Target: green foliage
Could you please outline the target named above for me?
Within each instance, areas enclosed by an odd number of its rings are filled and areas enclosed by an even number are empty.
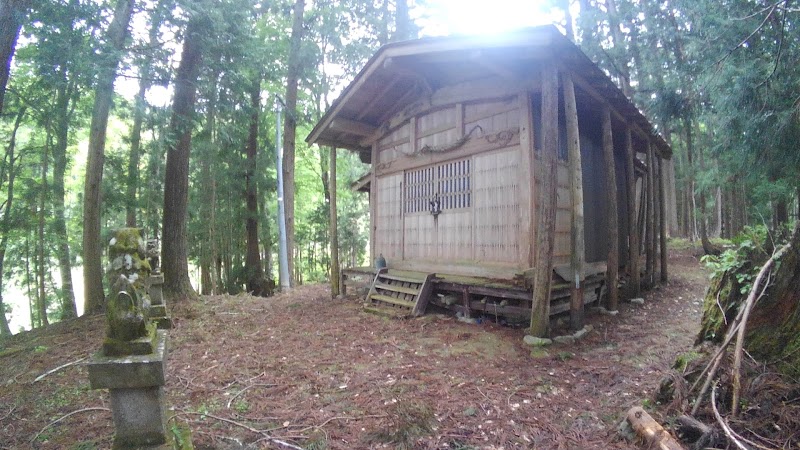
[[[732,240],[737,248],[725,250],[720,256],[710,255],[703,256],[701,260],[711,272],[710,278],[718,278],[726,274],[731,274],[737,281],[741,294],[747,294],[752,288],[752,284],[760,267],[756,262],[765,260],[770,254],[767,250],[769,232],[765,226],[760,225],[752,227],[748,226],[744,231]]]

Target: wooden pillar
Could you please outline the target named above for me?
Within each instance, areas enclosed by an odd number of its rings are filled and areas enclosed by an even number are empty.
[[[331,291],[332,298],[344,293],[343,292],[340,275],[339,252],[338,233],[337,196],[337,147],[331,147],[329,157],[329,168],[330,172],[328,181],[330,197],[329,210],[330,248],[330,258],[331,264],[330,269]]]
[[[604,106],[602,114],[602,140],[606,177],[606,195],[608,222],[608,249],[606,278],[607,292],[607,309],[612,310],[618,310],[618,279],[619,257],[618,205],[612,129],[610,111],[609,106]]]
[[[659,158],[654,148],[653,151],[654,152],[652,161],[653,165],[653,251],[653,263],[652,282],[654,286],[656,282],[656,275],[660,270],[660,242],[659,237],[660,231],[661,215],[659,189],[659,180],[661,176],[660,169]]]
[[[663,159],[659,159],[659,171],[660,175],[659,180],[659,192],[661,211],[660,233],[661,259],[661,272],[660,281],[665,284],[668,280],[668,267],[667,269],[668,252],[666,239],[667,235],[667,225],[668,219],[667,214],[667,204],[668,196],[665,190],[666,181],[664,177],[668,175],[664,170],[666,166]]]
[[[536,232],[536,252],[530,334],[541,338],[549,333],[550,300],[552,276],[557,186],[557,159],[559,131],[558,126],[558,73],[554,65],[547,64],[542,72],[542,141],[541,158],[536,162],[542,166],[533,168],[540,174],[539,200],[535,211],[537,227]]]
[[[655,255],[654,222],[654,174],[655,176],[653,151],[651,142],[647,141],[647,156],[646,160],[648,169],[646,181],[647,185],[646,189],[647,207],[645,220],[646,224],[646,238],[645,247],[646,259],[645,282],[648,289],[652,287],[653,283]]]
[[[574,86],[571,74],[565,72],[562,77],[563,85],[567,138],[569,173],[571,200],[571,226],[570,230],[571,248],[571,271],[573,275],[570,292],[571,296],[570,321],[571,329],[576,330],[583,327],[584,306],[582,282],[584,278],[585,249],[584,240],[584,223],[582,179],[582,170],[577,109]]]
[[[630,290],[629,295],[633,297],[638,297],[640,290],[639,245],[639,231],[636,207],[636,188],[635,165],[635,152],[633,148],[631,128],[627,126],[625,134],[625,146],[627,163],[626,178],[626,182],[628,198],[628,224],[629,244],[628,261],[627,265],[630,278]]]

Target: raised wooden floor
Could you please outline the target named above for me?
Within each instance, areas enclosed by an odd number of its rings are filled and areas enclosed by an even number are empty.
[[[366,299],[368,303],[382,304],[412,311],[416,315],[423,314],[428,303],[458,312],[468,317],[474,314],[492,315],[520,322],[530,320],[532,291],[529,280],[533,278],[521,273],[512,279],[500,279],[441,274],[432,274],[408,270],[384,269],[378,276],[372,267],[344,268],[340,285],[344,292],[355,290],[368,291]],[[570,284],[562,277],[569,272],[566,268],[559,266],[554,269],[554,279],[552,287],[550,315],[555,315],[569,310]],[[605,263],[587,265],[582,283],[585,304],[599,300],[604,288]],[[427,278],[430,285],[429,293],[421,295],[420,289]]]

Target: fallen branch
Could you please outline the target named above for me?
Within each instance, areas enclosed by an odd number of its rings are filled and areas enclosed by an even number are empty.
[[[735,446],[741,450],[751,450],[743,444],[736,438],[736,434],[730,427],[721,415],[718,410],[716,406],[716,397],[717,383],[715,382],[711,392],[711,405],[716,419],[722,428],[724,432],[728,438]]]
[[[256,387],[271,387],[278,386],[275,384],[261,383],[257,383],[248,386],[239,391],[239,392],[230,398],[227,404],[227,408],[230,409],[232,404],[234,400],[240,396],[245,392],[251,388]]]
[[[88,357],[83,357],[79,359],[62,365],[48,371],[40,375],[34,379],[33,384],[43,379],[47,376],[66,368],[77,364],[85,360]]]
[[[656,448],[660,450],[685,450],[683,446],[666,430],[648,414],[645,410],[640,407],[632,407],[627,414],[627,419],[636,433],[648,444],[649,448]]]
[[[71,412],[51,422],[44,427],[35,435],[31,438],[29,442],[33,442],[47,429],[52,426],[73,415],[85,412],[96,411],[105,411],[109,413],[110,409],[102,407],[90,407]]]
[[[255,434],[262,436],[262,440],[267,440],[276,444],[281,445],[296,450],[304,450],[303,448],[270,436],[266,430],[259,430],[234,420],[207,413],[184,411],[182,411],[175,415],[198,415],[211,418],[223,422],[245,429]]]

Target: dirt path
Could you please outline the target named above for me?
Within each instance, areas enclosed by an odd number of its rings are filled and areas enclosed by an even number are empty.
[[[619,316],[588,315],[594,330],[575,346],[552,346],[534,355],[522,342],[522,331],[490,324],[472,325],[435,315],[412,320],[391,320],[360,312],[360,303],[353,300],[331,301],[326,286],[307,286],[267,300],[243,296],[208,297],[193,305],[182,305],[175,310],[176,326],[171,335],[167,393],[178,419],[190,423],[197,448],[231,448],[261,439],[253,448],[287,448],[264,437],[268,436],[308,449],[398,448],[397,442],[407,442],[407,448],[434,449],[584,449],[635,448],[616,437],[615,426],[629,407],[645,403],[677,354],[689,349],[698,328],[701,299],[708,280],[695,259],[677,251],[671,258],[671,283],[645,295],[644,306],[623,303]],[[86,369],[76,364],[32,384],[37,375],[60,365],[87,356],[100,346],[103,330],[102,316],[59,324],[46,330],[15,337],[0,350],[0,448],[109,448],[113,431],[109,412],[101,410],[82,411],[35,435],[51,422],[79,408],[107,408],[108,394],[89,390]],[[226,418],[269,433],[258,435],[210,416]]]

